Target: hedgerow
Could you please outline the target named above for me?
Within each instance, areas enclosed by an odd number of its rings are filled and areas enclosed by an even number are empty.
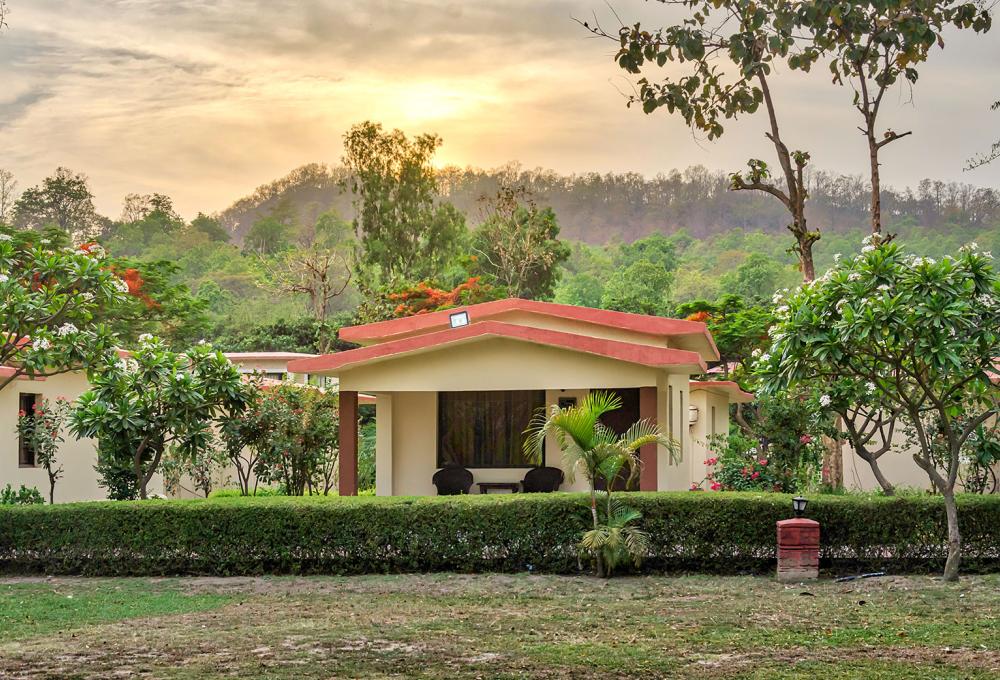
[[[254,574],[346,574],[443,571],[576,573],[582,568],[576,547],[587,521],[586,496],[578,494],[529,494],[456,497],[404,498],[224,498],[188,501],[107,502],[0,508],[0,571],[10,574],[160,575],[173,574],[249,575]],[[790,516],[790,496],[774,494],[680,492],[627,494],[629,504],[643,513],[643,525],[651,537],[651,551],[642,568],[648,572],[761,573],[774,569],[776,521]],[[897,572],[938,572],[946,557],[946,529],[942,500],[933,497],[869,498],[828,496],[812,499],[807,514],[822,523],[821,565],[829,571],[883,570]],[[1000,497],[964,496],[958,502],[964,545],[963,572],[1000,571]]]

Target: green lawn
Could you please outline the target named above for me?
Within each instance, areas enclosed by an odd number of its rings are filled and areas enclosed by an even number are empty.
[[[220,677],[293,678],[363,677],[488,678],[756,677],[763,678],[996,678],[1000,672],[1000,576],[970,577],[952,585],[930,578],[895,577],[842,584],[824,581],[806,586],[785,586],[765,577],[639,577],[602,581],[588,577],[427,575],[330,578],[0,579],[0,678],[209,678]]]

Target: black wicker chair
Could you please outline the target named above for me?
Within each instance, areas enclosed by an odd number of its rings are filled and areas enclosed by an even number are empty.
[[[561,469],[553,467],[537,467],[528,471],[521,483],[523,492],[529,493],[534,492],[552,492],[557,491],[564,480],[564,474]]]
[[[457,495],[468,494],[473,482],[473,474],[467,469],[461,466],[455,465],[447,465],[436,472],[432,478],[432,483],[437,487],[438,495]]]

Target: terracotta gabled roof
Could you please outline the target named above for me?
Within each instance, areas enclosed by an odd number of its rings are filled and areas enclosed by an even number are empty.
[[[356,326],[340,328],[339,336],[342,340],[362,344],[392,340],[400,336],[437,329],[446,329],[450,327],[449,315],[468,310],[472,324],[499,315],[512,312],[524,312],[566,319],[667,338],[673,336],[703,336],[717,357],[718,353],[711,335],[704,323],[679,319],[666,318],[547,302],[509,298],[500,300],[465,306],[397,319]]]
[[[319,373],[347,369],[363,364],[410,353],[488,337],[506,338],[601,356],[636,364],[654,367],[675,366],[689,366],[693,372],[705,371],[705,364],[697,352],[631,343],[495,321],[483,321],[463,327],[427,333],[342,352],[293,361],[288,364],[288,370],[297,373]]]
[[[689,385],[689,391],[704,390],[719,393],[726,393],[732,403],[747,403],[755,400],[755,394],[744,391],[735,381],[691,381]]]

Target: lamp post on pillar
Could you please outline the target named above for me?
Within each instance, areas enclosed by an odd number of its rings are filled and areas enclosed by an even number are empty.
[[[796,518],[777,521],[777,578],[781,581],[791,582],[818,578],[818,569],[820,538],[820,526],[818,522],[803,517],[808,501],[799,495],[793,501],[793,510]]]
[[[339,441],[340,439],[338,486],[338,493],[342,496],[356,496],[358,492],[357,470],[358,466],[358,393],[354,391],[340,391],[339,396]]]

